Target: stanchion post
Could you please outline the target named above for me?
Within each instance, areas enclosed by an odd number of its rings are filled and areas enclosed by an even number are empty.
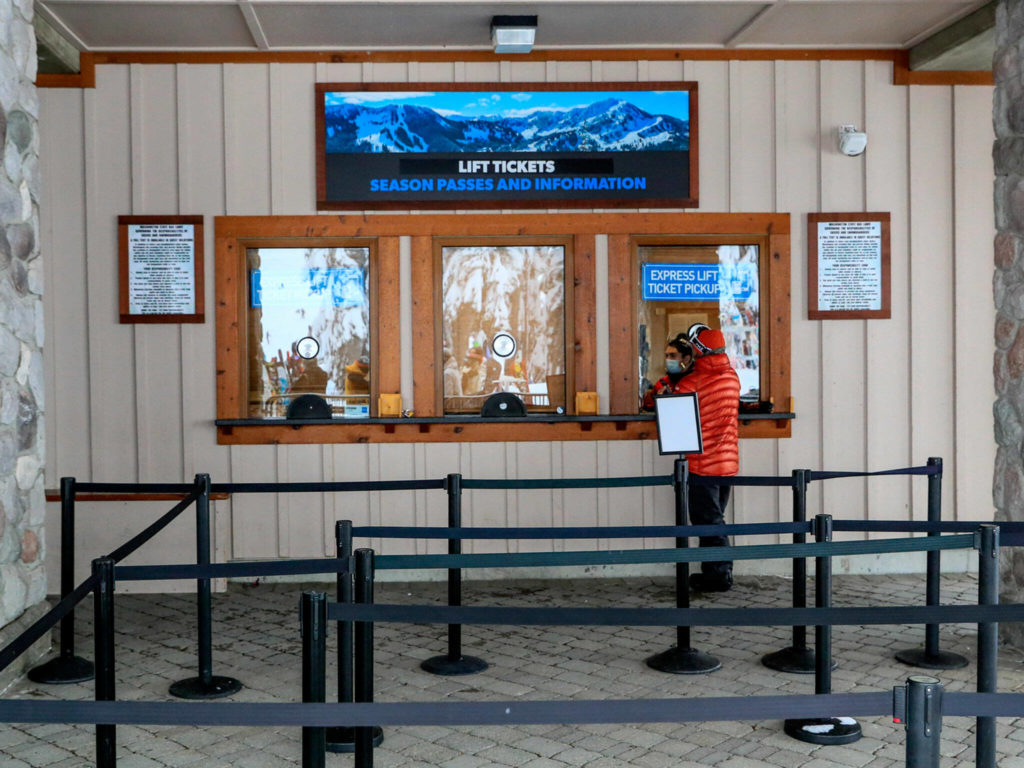
[[[352,522],[348,520],[336,521],[335,530],[337,561],[344,566],[344,570],[339,570],[336,577],[337,602],[350,605],[354,602],[353,579],[353,529]],[[337,621],[338,627],[338,645],[337,649],[338,685],[337,698],[339,703],[353,703],[353,623],[349,620]],[[355,730],[349,726],[329,727],[326,732],[327,750],[336,753],[349,753],[354,751]],[[373,730],[373,746],[379,746],[383,739],[382,729],[376,725]]]
[[[894,690],[894,722],[904,722],[906,731],[906,768],[939,768],[942,721],[942,709],[943,687],[939,680],[929,676],[918,675],[909,677],[905,686],[897,686]]]
[[[373,637],[373,623],[366,621],[356,621],[354,631],[355,667],[354,681],[355,701],[361,703],[373,703],[373,670],[374,660]],[[355,603],[365,605],[372,605],[374,598],[373,593],[374,567],[372,549],[360,549],[355,551]],[[354,768],[373,768],[373,728],[364,726],[355,728]]]
[[[815,694],[831,694],[831,625],[820,624],[815,627],[816,658],[815,663]],[[815,604],[818,608],[831,608],[832,574],[831,557],[816,557]],[[828,515],[816,515],[815,520],[815,539],[818,544],[832,541],[832,518]]]
[[[806,637],[806,626],[793,626],[792,631],[792,645],[788,647],[764,656],[761,661],[765,666],[775,670],[790,673],[809,674],[815,672],[815,650],[807,646]],[[806,523],[807,489],[810,477],[810,469],[797,469],[792,471],[793,511],[792,518],[794,523]],[[792,591],[794,608],[805,608],[807,604],[806,575],[806,558],[796,557],[792,561],[793,584]],[[806,535],[802,532],[793,533],[793,543],[802,544],[806,542]]]
[[[894,658],[908,665],[930,669],[957,669],[967,666],[968,662],[967,658],[959,654],[939,650],[939,624],[932,623],[925,626],[925,648],[905,649],[897,652]],[[930,457],[927,462],[928,466],[934,468],[928,479],[927,519],[929,523],[941,523],[941,491],[943,463],[941,457]],[[926,572],[926,606],[936,606],[940,605],[940,589],[941,555],[940,550],[927,551]],[[930,537],[941,536],[941,531],[931,531],[926,534]]]
[[[115,701],[115,680],[114,577],[114,560],[108,557],[92,560],[92,573],[96,580],[94,591],[94,652],[96,662],[95,701]],[[96,725],[96,768],[116,768],[116,726],[112,724],[97,724]]]
[[[861,727],[855,719],[847,716],[830,716],[808,719],[786,719],[784,726],[785,733],[798,740],[814,744],[837,745],[852,743],[861,737]],[[815,694],[831,694],[831,672],[833,668],[831,654],[831,625],[820,624],[815,626]],[[818,609],[832,608],[832,579],[831,556],[815,557],[815,604]],[[815,539],[817,543],[826,543],[832,540],[832,516],[820,514],[815,517],[814,526]]]
[[[77,683],[93,679],[95,667],[91,661],[75,655],[75,608],[71,609],[61,621],[59,630],[60,644],[59,656],[30,670],[27,677],[34,682],[45,684]],[[67,597],[75,590],[75,477],[62,477],[60,481],[61,515],[61,543],[60,578],[61,600]]]
[[[210,578],[199,578],[197,582],[197,626],[198,676],[173,683],[169,690],[170,694],[183,699],[214,699],[229,696],[239,691],[243,685],[235,678],[212,675],[212,600]],[[210,565],[211,559],[210,509],[210,478],[208,474],[197,474],[194,481],[200,493],[196,500],[196,529],[197,565],[202,566]]]
[[[304,591],[300,599],[300,616],[302,640],[302,703],[324,703],[326,699],[326,596],[322,592]],[[326,744],[326,729],[322,727],[304,727],[302,729],[302,768],[325,768]]]
[[[646,665],[659,671],[677,674],[697,674],[713,672],[721,667],[721,662],[715,657],[691,647],[691,631],[689,625],[676,627],[677,642],[676,646],[646,659]],[[674,463],[673,480],[675,519],[675,526],[686,526],[689,522],[688,466],[685,458],[677,458]],[[690,608],[689,593],[689,564],[686,562],[676,563],[675,572],[676,594],[676,607],[680,609]],[[676,548],[688,548],[687,536],[676,537]]]
[[[488,665],[484,660],[476,657],[462,655],[462,624],[448,624],[448,654],[428,658],[421,663],[421,669],[437,675],[449,676],[471,674],[487,669]],[[462,499],[462,474],[453,473],[446,476],[445,484],[448,500],[448,529],[457,529],[462,527],[461,503]],[[448,607],[457,607],[462,605],[462,590],[461,569],[448,569]],[[462,553],[462,540],[457,538],[449,538],[448,543],[448,555],[458,555]]]
[[[999,527],[990,525],[980,525],[978,535],[979,561],[979,605],[999,605]],[[997,686],[998,622],[978,623],[977,692],[982,693],[996,693]],[[996,768],[996,719],[992,717],[977,717],[976,722],[976,768]]]
[[[335,533],[336,539],[336,556],[339,562],[344,564],[346,570],[337,572],[336,579],[337,602],[348,604],[353,603],[353,586],[352,559],[353,553],[352,522],[347,520],[336,521]],[[353,671],[352,667],[353,629],[351,621],[341,621],[338,627],[338,703],[351,703],[353,699]]]

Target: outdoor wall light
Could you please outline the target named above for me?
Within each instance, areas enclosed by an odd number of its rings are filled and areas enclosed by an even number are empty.
[[[837,129],[839,150],[845,155],[850,156],[857,156],[861,154],[865,151],[867,143],[867,133],[858,130],[854,125],[842,125]]]
[[[491,38],[495,53],[529,53],[534,45],[538,19],[537,15],[498,15],[491,18]]]

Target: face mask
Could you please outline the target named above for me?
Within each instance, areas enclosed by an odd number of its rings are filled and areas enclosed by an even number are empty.
[[[665,361],[666,372],[670,375],[674,375],[682,373],[682,364],[680,360],[669,359]]]

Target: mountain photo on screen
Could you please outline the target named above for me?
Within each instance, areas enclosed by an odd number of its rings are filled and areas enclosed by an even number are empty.
[[[673,200],[690,199],[691,157],[691,115],[695,88],[682,84],[666,90],[632,90],[620,84],[613,89],[571,90],[428,90],[333,90],[334,86],[320,86],[319,145],[323,147],[320,202],[407,202],[584,200]]]

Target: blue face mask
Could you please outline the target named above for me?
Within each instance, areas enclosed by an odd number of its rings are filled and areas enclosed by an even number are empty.
[[[665,362],[666,372],[670,375],[676,375],[682,373],[682,361],[671,359],[667,359]]]

